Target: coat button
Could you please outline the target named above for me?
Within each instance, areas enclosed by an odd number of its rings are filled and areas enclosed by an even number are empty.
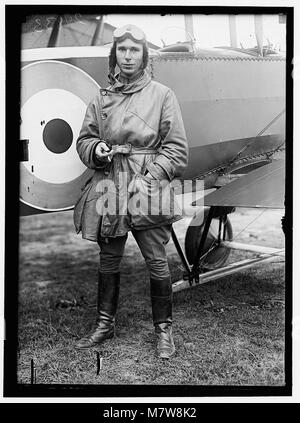
[[[101,116],[102,121],[103,120],[107,119],[107,114],[106,113],[102,113]]]
[[[107,95],[107,91],[105,90],[100,90],[101,95],[106,96]]]

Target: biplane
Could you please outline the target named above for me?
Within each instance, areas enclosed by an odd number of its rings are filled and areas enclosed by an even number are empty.
[[[276,260],[284,255],[285,250],[233,242],[233,229],[229,217],[236,207],[254,207],[282,209],[284,215],[285,183],[286,59],[285,54],[262,44],[262,16],[255,16],[257,48],[248,49],[237,46],[233,16],[229,18],[231,45],[226,47],[202,48],[196,47],[193,36],[161,48],[151,45],[149,67],[152,78],[168,86],[175,92],[180,104],[190,150],[189,164],[183,180],[201,181],[204,189],[192,203],[192,208],[204,204],[203,210],[193,215],[185,237],[185,249],[181,246],[173,229],[172,237],[184,267],[183,279],[173,282],[173,290],[177,291],[190,286],[207,282],[259,264]],[[94,27],[89,46],[73,46],[57,47],[56,42],[63,23],[56,17],[48,29],[49,40],[47,47],[21,50],[21,126],[20,135],[23,151],[20,163],[20,215],[71,210],[79,196],[81,188],[90,177],[92,171],[84,166],[77,155],[75,146],[87,105],[101,87],[107,86],[108,57],[111,44],[99,41],[104,25],[102,17],[94,17]],[[255,253],[256,257],[226,265],[226,261],[232,248]],[[192,16],[185,16],[186,32],[193,35]]]

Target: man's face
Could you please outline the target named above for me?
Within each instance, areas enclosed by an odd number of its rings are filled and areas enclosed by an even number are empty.
[[[117,42],[116,49],[116,53],[117,63],[122,73],[127,77],[131,77],[140,70],[143,62],[143,45],[132,40],[128,38],[123,41]]]

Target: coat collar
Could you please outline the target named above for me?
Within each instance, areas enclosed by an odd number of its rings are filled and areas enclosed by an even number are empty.
[[[110,88],[111,90],[124,93],[125,94],[131,94],[141,90],[142,89],[151,82],[151,78],[149,74],[144,70],[143,70],[137,74],[135,78],[131,79],[126,78],[119,73],[114,76],[110,75],[111,84],[112,84]]]

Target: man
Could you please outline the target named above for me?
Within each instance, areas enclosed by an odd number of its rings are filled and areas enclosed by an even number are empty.
[[[100,260],[98,284],[98,320],[95,330],[80,340],[75,347],[81,349],[90,348],[114,336],[114,324],[118,301],[120,278],[120,262],[123,255],[128,232],[131,231],[143,255],[149,271],[153,320],[157,337],[156,351],[160,358],[169,358],[176,352],[172,334],[172,288],[165,247],[170,238],[172,223],[180,218],[173,203],[174,194],[170,188],[170,183],[174,178],[182,175],[187,163],[188,147],[179,105],[173,92],[165,86],[152,80],[146,70],[148,59],[148,48],[144,32],[134,25],[127,25],[114,31],[114,40],[109,59],[109,76],[111,84],[107,89],[103,89],[89,105],[77,143],[77,151],[84,164],[95,171],[93,178],[86,186],[75,207],[74,220],[77,233],[81,231],[83,238],[98,242],[100,249]],[[142,192],[147,194],[152,201],[158,203],[159,192],[163,192],[162,203],[168,198],[170,207],[167,212],[159,213],[135,209],[139,201],[132,203],[135,195]],[[117,210],[105,206],[105,199],[113,203],[112,197],[116,197]],[[121,71],[115,75],[115,66]]]

